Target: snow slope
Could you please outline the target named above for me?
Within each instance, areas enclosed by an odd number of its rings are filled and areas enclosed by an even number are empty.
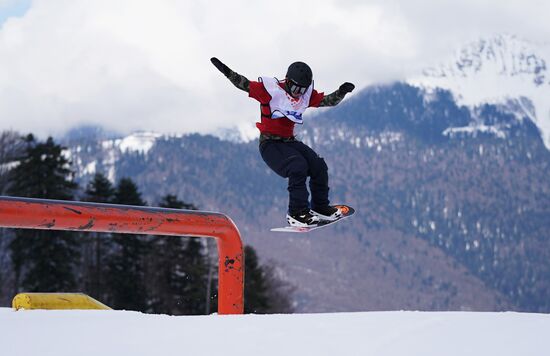
[[[511,35],[498,35],[493,37],[479,40],[463,47],[447,60],[438,65],[424,70],[422,74],[407,80],[409,84],[426,89],[428,93],[435,88],[443,88],[451,91],[458,103],[472,108],[485,103],[492,104],[500,104],[517,114],[518,119],[529,117],[537,126],[541,132],[546,147],[550,149],[550,74],[546,63],[550,52],[548,44],[536,44]]]
[[[140,152],[145,154],[151,149],[155,142],[161,135],[161,134],[150,132],[136,132],[121,139],[114,140],[114,144],[119,147],[122,152]]]
[[[433,356],[518,355],[541,356],[550,354],[550,315],[511,313],[419,312],[365,312],[361,313],[223,316],[180,316],[152,315],[123,311],[53,311],[37,310],[16,312],[7,308],[0,308],[0,354],[14,356],[39,355],[71,356],[146,355],[222,355],[226,354],[263,356],[268,355],[412,355]]]

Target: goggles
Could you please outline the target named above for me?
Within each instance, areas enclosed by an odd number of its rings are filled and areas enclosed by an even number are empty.
[[[301,95],[305,94],[308,88],[308,87],[301,86],[297,83],[292,80],[288,79],[287,78],[288,84],[288,88],[291,94],[296,95]]]

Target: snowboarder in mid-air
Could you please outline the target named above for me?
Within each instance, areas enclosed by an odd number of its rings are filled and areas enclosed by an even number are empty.
[[[250,97],[260,101],[261,121],[255,124],[260,131],[259,148],[263,160],[276,174],[288,179],[289,202],[287,221],[292,227],[310,227],[337,220],[342,217],[345,206],[331,206],[329,201],[328,168],[323,158],[307,145],[296,139],[294,132],[294,124],[302,124],[302,115],[308,107],[319,107],[334,106],[341,102],[345,95],[353,90],[355,86],[351,83],[345,82],[334,92],[328,95],[315,91],[313,84],[313,76],[311,68],[303,62],[294,62],[289,66],[284,81],[271,77],[261,77],[255,82],[233,71],[218,59],[214,57],[210,60],[236,87],[248,93]],[[308,176],[310,177],[309,185],[311,193],[311,207],[309,201],[309,195],[306,184]]]

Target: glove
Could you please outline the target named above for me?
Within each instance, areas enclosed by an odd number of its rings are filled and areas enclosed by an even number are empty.
[[[349,93],[353,91],[355,87],[354,84],[348,82],[345,82],[339,87],[339,91],[345,94]]]
[[[232,70],[228,67],[218,59],[216,57],[212,57],[210,60],[215,67],[227,77],[231,74]]]

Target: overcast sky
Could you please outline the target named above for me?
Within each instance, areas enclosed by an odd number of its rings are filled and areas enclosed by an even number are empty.
[[[220,1],[182,0],[0,0],[0,130],[11,129],[42,135],[58,135],[71,128],[83,124],[97,124],[122,133],[138,130],[152,130],[165,133],[211,132],[220,127],[253,124],[258,118],[259,106],[243,92],[236,89],[210,64],[209,57],[217,56],[234,70],[254,80],[262,74],[283,78],[289,63],[298,60],[307,62],[313,68],[316,89],[330,93],[345,81],[354,82],[359,89],[371,84],[405,78],[449,55],[463,44],[479,38],[499,33],[515,34],[529,40],[542,42],[550,38],[550,1],[536,0],[341,0],[337,1],[245,0]]]

